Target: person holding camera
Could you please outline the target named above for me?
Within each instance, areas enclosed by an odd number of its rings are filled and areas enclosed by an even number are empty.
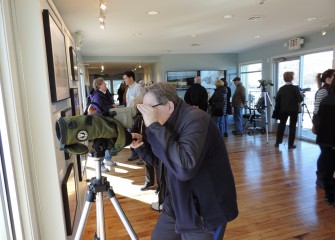
[[[234,179],[225,145],[221,133],[209,115],[202,110],[189,105],[179,98],[175,88],[167,83],[159,82],[145,88],[143,103],[136,106],[142,114],[146,127],[147,142],[143,143],[142,134],[132,133],[133,141],[130,146],[134,148],[145,162],[158,167],[160,173],[160,191],[159,202],[163,204],[163,208],[151,237],[152,240],[161,240],[182,239],[187,240],[200,239],[204,240],[223,239],[227,223],[235,219],[238,214],[237,199]]]
[[[298,86],[293,85],[292,82],[294,78],[294,72],[288,71],[283,74],[283,78],[286,84],[280,88],[277,93],[275,98],[276,108],[279,109],[279,117],[280,123],[279,123],[277,131],[275,146],[277,149],[282,142],[287,120],[290,116],[289,132],[288,143],[288,149],[293,149],[297,147],[294,144],[296,132],[296,124],[298,119],[299,107],[299,103],[303,102],[303,97]]]
[[[114,103],[113,97],[110,93],[107,87],[107,85],[103,78],[99,77],[99,78],[93,80],[93,86],[94,90],[90,97],[91,99],[91,103],[89,109],[89,114],[90,114],[94,113],[103,115],[109,112],[109,109],[114,108],[116,107]],[[112,161],[112,157],[110,152],[111,151],[107,149],[105,152],[104,161],[105,162],[101,161],[101,170],[102,172],[106,172],[110,171],[105,167],[108,166],[112,167],[117,165],[116,162]]]

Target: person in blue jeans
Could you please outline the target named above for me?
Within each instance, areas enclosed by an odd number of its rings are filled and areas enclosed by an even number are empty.
[[[216,88],[213,95],[212,96],[209,100],[209,103],[211,107],[211,116],[220,130],[222,136],[224,135],[225,131],[225,120],[224,115],[226,114],[227,104],[227,89],[224,85],[224,82],[221,80],[217,80],[215,83]]]
[[[221,78],[220,80],[224,82],[224,85],[227,89],[227,105],[226,114],[224,116],[224,137],[228,137],[228,115],[231,115],[232,113],[232,109],[230,100],[231,98],[231,90],[229,86],[228,85],[226,78]]]
[[[242,120],[243,109],[246,103],[246,92],[245,88],[242,83],[240,78],[236,76],[233,80],[233,81],[236,87],[235,91],[232,98],[232,104],[234,111],[233,110],[233,115],[235,126],[235,131],[233,131],[234,135],[243,135],[243,131]]]

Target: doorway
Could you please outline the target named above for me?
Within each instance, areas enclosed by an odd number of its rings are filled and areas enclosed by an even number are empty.
[[[332,68],[333,55],[333,51],[324,51],[315,53],[307,54],[290,58],[281,59],[275,63],[275,71],[276,93],[279,88],[285,84],[283,80],[283,73],[287,71],[292,71],[295,73],[294,77],[293,84],[299,86],[304,97],[303,106],[303,110],[299,117],[297,131],[297,137],[301,139],[315,141],[315,135],[311,132],[312,124],[312,120],[314,108],[314,98],[315,94],[318,89],[317,82],[315,78],[317,73],[321,73],[328,69],[328,68]],[[285,133],[287,135],[288,128],[287,126]],[[286,122],[289,123],[289,120]]]

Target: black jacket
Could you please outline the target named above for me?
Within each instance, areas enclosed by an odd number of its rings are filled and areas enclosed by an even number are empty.
[[[226,115],[227,105],[227,88],[223,86],[217,88],[211,98],[210,97],[209,103],[211,106],[211,114],[214,116],[221,116]]]
[[[208,94],[206,88],[205,88],[199,84],[192,84],[187,90],[184,97],[184,101],[190,105],[193,106],[197,106],[201,109],[205,111],[207,111],[208,105]]]
[[[294,112],[298,114],[299,104],[303,101],[303,97],[299,90],[297,86],[290,84],[289,85],[285,85],[280,88],[277,93],[275,103],[276,101],[276,107],[278,104],[279,108],[279,112]]]
[[[180,100],[175,107],[174,111],[166,123],[162,126],[157,122],[152,124],[146,129],[147,139],[151,146],[152,150],[150,150],[144,146],[136,150],[144,161],[155,166],[160,166],[165,174],[166,189],[163,212],[168,215],[176,219],[176,232],[182,232],[210,230],[215,229],[224,222],[231,221],[237,217],[238,213],[235,184],[226,149],[221,134],[213,121],[207,113],[191,106]]]
[[[318,117],[316,122],[315,123],[317,130],[317,137],[316,142],[321,145],[324,146],[335,147],[335,97],[335,93],[331,93],[321,101],[318,112]]]

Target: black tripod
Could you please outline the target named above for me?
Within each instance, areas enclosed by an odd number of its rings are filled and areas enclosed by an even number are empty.
[[[132,240],[138,240],[137,236],[132,227],[120,205],[111,186],[106,177],[101,177],[101,162],[104,158],[100,156],[105,153],[102,151],[98,152],[94,151],[89,153],[89,158],[95,161],[95,170],[96,176],[89,180],[90,184],[89,184],[86,198],[86,202],[84,206],[83,212],[79,223],[77,232],[74,240],[80,240],[82,236],[84,227],[85,226],[90,209],[92,203],[96,200],[96,232],[93,240],[105,240],[106,238],[104,216],[103,192],[106,192],[118,214],[120,218],[128,233]]]
[[[311,121],[312,119],[312,118],[309,110],[306,104],[305,103],[305,96],[304,92],[305,94],[304,90],[302,93],[303,97],[303,101],[301,105],[301,128],[303,127],[304,116],[305,110],[305,108],[307,112],[310,119]]]
[[[268,107],[268,102],[272,109],[273,107],[272,102],[269,95],[267,90],[266,85],[269,84],[272,86],[274,85],[272,83],[268,83],[266,84],[261,82],[260,86],[258,86],[262,88],[262,93],[264,101],[265,120],[266,132],[266,140],[268,145],[268,130],[269,132],[268,125],[268,113],[267,111]]]

